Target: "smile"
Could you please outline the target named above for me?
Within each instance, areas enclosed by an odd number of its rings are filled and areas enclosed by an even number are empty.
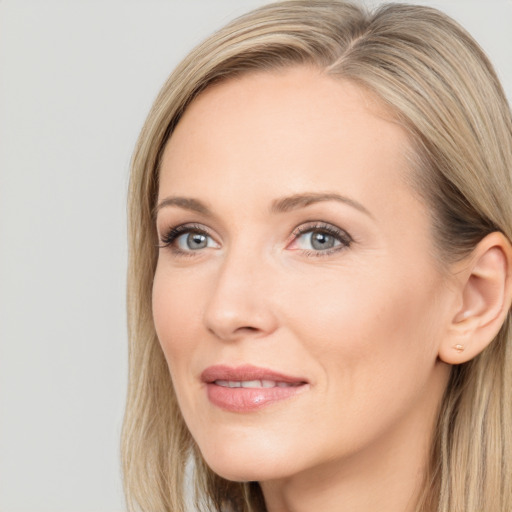
[[[211,404],[226,411],[240,413],[247,413],[261,409],[268,405],[288,399],[300,393],[308,388],[308,383],[304,378],[290,376],[267,369],[247,365],[239,367],[233,367],[222,365],[216,365],[208,368],[201,373],[201,380],[206,384],[206,395]]]
[[[214,383],[219,386],[233,388],[270,388],[279,387],[281,388],[299,386],[301,383],[291,383],[278,381],[268,380],[261,380],[239,381],[215,380]]]

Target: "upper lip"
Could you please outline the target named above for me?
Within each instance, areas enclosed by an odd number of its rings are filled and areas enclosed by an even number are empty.
[[[264,380],[289,383],[307,383],[306,379],[288,375],[269,369],[248,365],[233,367],[225,365],[215,365],[207,368],[201,373],[201,380],[206,383],[212,383],[218,380],[233,381],[245,381]]]

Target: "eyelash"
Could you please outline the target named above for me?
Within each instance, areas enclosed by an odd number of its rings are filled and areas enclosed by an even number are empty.
[[[292,238],[288,241],[288,245],[297,240],[304,234],[311,233],[316,231],[325,233],[335,238],[340,244],[329,249],[321,250],[301,250],[304,255],[308,257],[320,257],[329,255],[347,248],[352,244],[353,240],[351,236],[345,231],[331,224],[323,222],[315,222],[311,223],[304,223],[294,229],[292,233]],[[207,228],[200,224],[184,224],[170,228],[161,238],[157,248],[170,248],[173,253],[179,256],[194,257],[198,251],[185,251],[172,244],[182,235],[193,233],[204,235],[211,238],[211,234]]]

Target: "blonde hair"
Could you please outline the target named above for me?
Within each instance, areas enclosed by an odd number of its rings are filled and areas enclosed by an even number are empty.
[[[144,125],[133,156],[129,201],[130,253],[128,283],[130,358],[129,387],[122,443],[125,489],[130,510],[180,512],[184,510],[184,476],[188,457],[194,456],[197,507],[243,511],[264,511],[265,507],[258,483],[228,482],[212,472],[204,463],[181,417],[166,362],[153,327],[151,304],[152,283],[157,259],[157,242],[153,213],[158,190],[159,163],[163,148],[190,102],[209,85],[254,70],[269,70],[294,65],[311,64],[340,79],[349,80],[376,94],[408,132],[414,149],[411,159],[415,187],[431,206],[438,259],[445,264],[467,255],[485,235],[498,229],[512,240],[512,123],[510,109],[493,68],[475,41],[449,17],[431,8],[399,4],[386,5],[371,13],[353,3],[331,0],[291,0],[262,7],[230,23],[191,52],[168,79],[157,98]],[[509,315],[498,336],[484,352],[468,363],[453,368],[436,427],[429,470],[417,507],[418,511],[459,512],[512,511],[512,414],[510,395],[512,384],[511,324]]]

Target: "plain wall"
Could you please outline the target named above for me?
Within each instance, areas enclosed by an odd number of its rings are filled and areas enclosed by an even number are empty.
[[[158,89],[177,62],[205,36],[235,16],[266,2],[255,0],[107,0],[100,1],[0,0],[0,512],[119,512],[124,510],[120,479],[118,444],[124,403],[127,368],[125,313],[126,229],[125,204],[130,156],[139,130]],[[420,2],[439,7],[459,20],[476,38],[494,61],[508,95],[512,99],[512,2],[508,0],[448,0]]]

